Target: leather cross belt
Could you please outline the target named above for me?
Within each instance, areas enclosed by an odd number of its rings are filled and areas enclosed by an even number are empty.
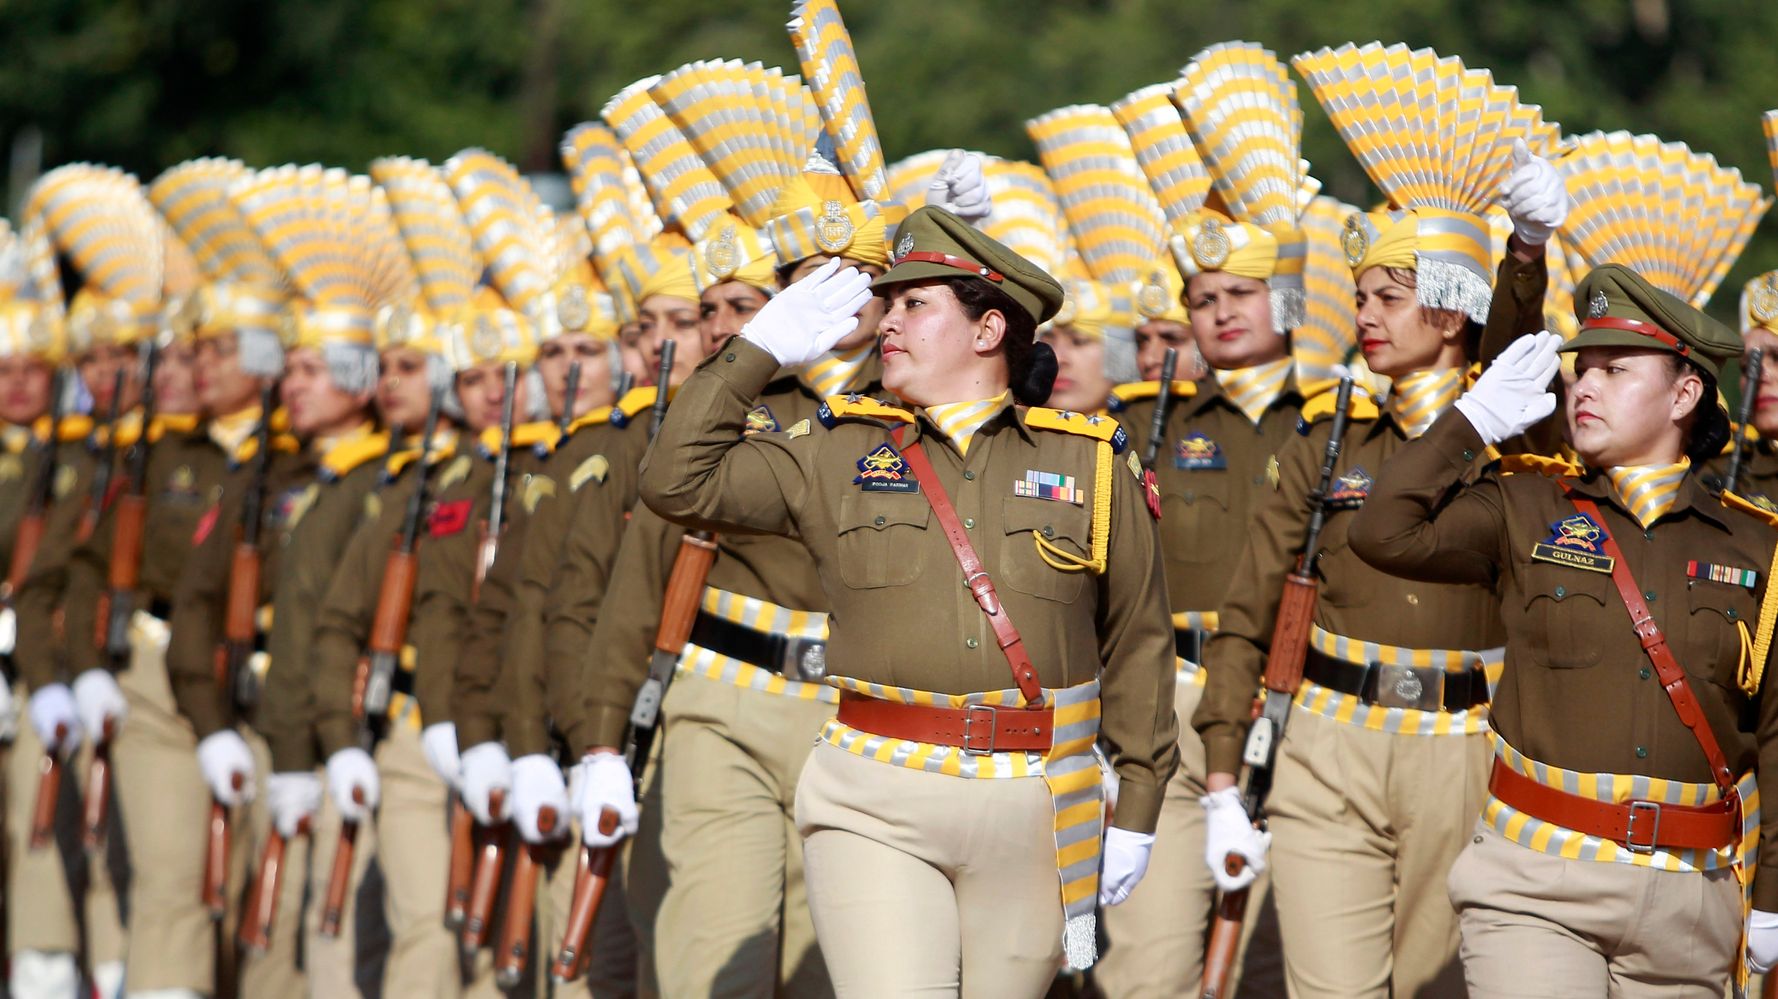
[[[1543,784],[1516,771],[1496,757],[1490,778],[1489,791],[1504,804],[1538,819],[1591,836],[1614,841],[1632,852],[1649,853],[1656,849],[1719,849],[1737,842],[1741,832],[1738,801],[1726,799],[1709,805],[1688,806],[1646,801],[1608,803],[1576,795]]]
[[[986,755],[998,752],[1046,752],[1053,746],[1054,720],[1052,709],[975,705],[959,708],[902,704],[873,698],[847,691],[842,693],[836,720],[851,728],[888,738],[961,748],[970,755]]]

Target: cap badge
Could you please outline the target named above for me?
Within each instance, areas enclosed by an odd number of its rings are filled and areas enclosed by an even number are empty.
[[[1355,214],[1347,217],[1345,224],[1345,230],[1341,238],[1341,244],[1348,266],[1355,268],[1362,262],[1369,250],[1369,237],[1362,227],[1359,217]]]
[[[591,307],[587,289],[579,284],[570,284],[563,290],[557,305],[557,317],[564,329],[573,332],[584,330],[591,318]]]
[[[1078,293],[1073,289],[1066,289],[1063,301],[1051,321],[1053,326],[1068,326],[1074,323],[1078,315]]]
[[[1219,222],[1214,219],[1206,219],[1193,240],[1191,250],[1194,261],[1203,269],[1216,269],[1222,267],[1228,260],[1232,247],[1231,241]]]
[[[53,345],[52,322],[48,315],[40,311],[33,315],[26,329],[26,348],[32,352],[43,353],[49,351]]]
[[[400,345],[412,340],[414,312],[406,303],[390,307],[384,318],[385,338],[390,345]]]
[[[1143,316],[1150,319],[1159,318],[1167,312],[1169,303],[1169,295],[1164,276],[1161,271],[1157,270],[1150,273],[1146,281],[1139,290],[1137,296],[1137,306]]]
[[[1768,274],[1765,278],[1756,282],[1751,290],[1749,308],[1754,320],[1763,324],[1778,320],[1778,275]]]
[[[476,317],[470,345],[473,351],[482,358],[492,358],[499,354],[502,344],[499,333],[490,317],[482,315]]]
[[[1609,307],[1609,301],[1605,292],[1601,289],[1596,289],[1590,296],[1588,302],[1588,319],[1598,319],[1603,317],[1607,314]]]
[[[301,332],[298,317],[292,312],[284,315],[280,323],[279,336],[280,343],[287,350],[293,350],[298,346],[301,340]]]
[[[740,252],[737,243],[735,226],[731,223],[725,226],[715,239],[705,249],[705,264],[716,279],[726,280],[735,274],[740,265]]]
[[[815,238],[818,247],[827,254],[838,254],[850,247],[856,230],[842,203],[836,200],[828,200],[823,203],[823,213],[816,221]]]
[[[913,252],[915,248],[915,240],[913,232],[905,232],[899,238],[895,246],[895,255],[897,262]]]

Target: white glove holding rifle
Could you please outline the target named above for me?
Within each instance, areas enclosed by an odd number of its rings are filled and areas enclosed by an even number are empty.
[[[1271,836],[1255,828],[1242,803],[1239,789],[1231,787],[1202,796],[1199,800],[1206,813],[1206,860],[1218,888],[1225,892],[1239,891],[1250,886],[1260,873],[1265,871]],[[1226,869],[1229,856],[1239,856],[1246,863],[1239,875],[1230,875]]]

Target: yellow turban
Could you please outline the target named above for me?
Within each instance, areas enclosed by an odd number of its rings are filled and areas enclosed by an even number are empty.
[[[1486,321],[1491,298],[1490,229],[1486,220],[1470,214],[1425,208],[1410,210],[1392,210],[1349,215],[1341,242],[1355,279],[1374,266],[1404,268],[1416,271],[1418,301],[1422,307],[1463,312],[1478,323]]]
[[[655,295],[664,295],[697,302],[702,291],[701,274],[693,248],[683,237],[676,234],[662,234],[646,245],[633,246],[624,251],[618,265],[624,283],[630,289],[632,300],[638,304]]]
[[[536,358],[537,340],[534,324],[522,313],[514,309],[491,287],[484,285],[478,287],[468,305],[438,326],[445,345],[445,356],[452,369],[458,371],[493,361],[510,362],[528,365]]]
[[[697,259],[704,269],[705,283],[711,285],[729,281],[739,282],[760,290],[769,297],[777,292],[776,272],[778,259],[771,243],[764,235],[741,220],[731,216],[718,222],[709,237],[696,245]]]
[[[256,330],[277,335],[283,327],[286,297],[280,290],[230,281],[214,281],[202,285],[186,302],[184,308],[193,333],[197,338],[206,338],[246,330]]]
[[[1762,328],[1778,334],[1778,271],[1770,271],[1751,280],[1744,286],[1741,301],[1742,329]]]
[[[1183,302],[1185,280],[1172,260],[1160,259],[1138,280],[1131,283],[1129,294],[1140,322],[1163,320],[1189,324],[1189,316]]]
[[[1137,323],[1132,301],[1123,291],[1110,283],[1075,277],[1062,282],[1065,293],[1063,305],[1051,322],[1051,327],[1065,327],[1079,334],[1102,340],[1111,328],[1130,329]]]
[[[1216,270],[1269,283],[1274,331],[1282,335],[1306,323],[1306,295],[1302,276],[1306,260],[1306,240],[1302,231],[1281,225],[1265,226],[1236,221],[1212,209],[1202,209],[1185,218],[1169,242],[1180,271],[1186,281],[1198,274]]]
[[[51,363],[59,362],[64,348],[62,324],[56,316],[40,302],[17,299],[0,304],[0,358],[26,355],[35,356]]]
[[[72,351],[79,353],[99,344],[130,345],[153,336],[157,332],[159,323],[158,310],[144,304],[123,299],[106,297],[89,286],[77,291],[67,310],[66,328]]]
[[[889,230],[906,216],[903,207],[891,202],[859,201],[836,168],[817,159],[781,189],[764,230],[775,247],[781,264],[788,265],[818,255],[844,257],[865,264],[888,267],[890,255],[888,241]]]

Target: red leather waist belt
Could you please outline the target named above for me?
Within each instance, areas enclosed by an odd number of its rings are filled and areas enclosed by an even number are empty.
[[[858,730],[888,738],[962,748],[965,752],[976,755],[1015,751],[1046,752],[1053,746],[1054,721],[1052,710],[974,705],[962,708],[910,705],[871,698],[850,692],[842,692],[837,717],[838,722]]]
[[[1737,803],[1733,798],[1702,806],[1686,806],[1646,801],[1632,801],[1614,804],[1578,796],[1543,784],[1516,771],[1496,757],[1490,779],[1490,792],[1504,804],[1538,819],[1591,836],[1611,840],[1634,852],[1646,853],[1657,849],[1720,849],[1736,842],[1741,832]]]

